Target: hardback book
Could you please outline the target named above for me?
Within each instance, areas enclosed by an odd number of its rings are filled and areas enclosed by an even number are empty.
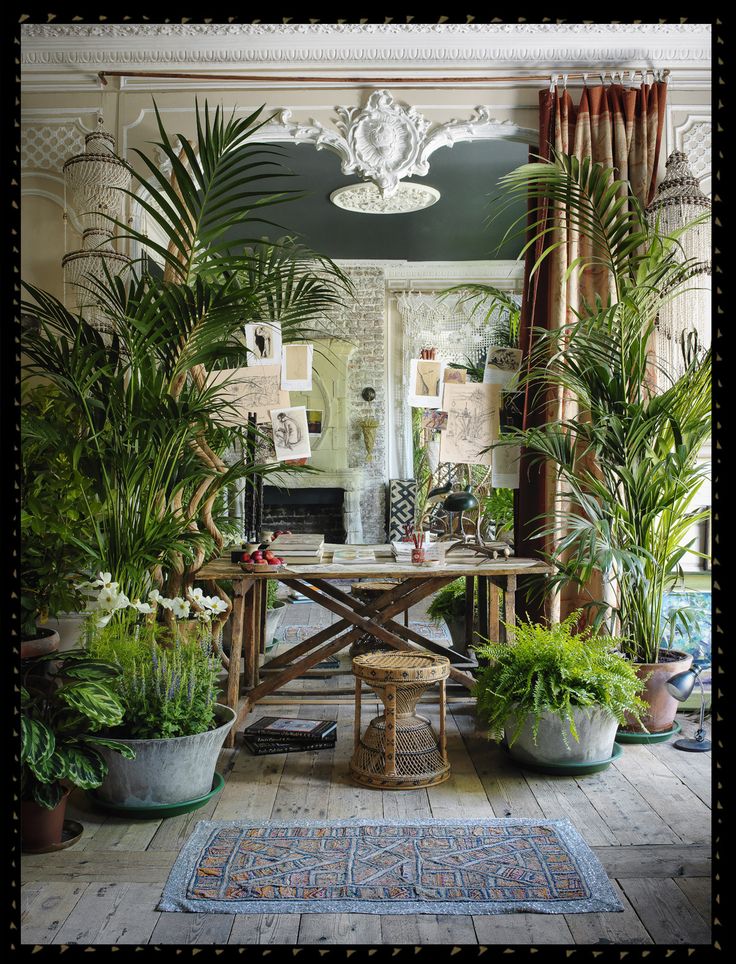
[[[332,558],[332,563],[349,564],[375,563],[376,559],[375,553],[372,549],[359,546],[344,546],[333,551]]]
[[[244,736],[243,745],[254,755],[261,755],[312,750],[320,750],[335,747],[336,743],[335,739],[329,740],[281,740],[277,739],[255,740]]]
[[[337,720],[315,720],[288,718],[262,717],[243,730],[244,735],[258,739],[271,738],[284,738],[302,740],[322,740],[335,734],[337,724]]]
[[[271,548],[276,554],[281,555],[286,552],[318,552],[322,550],[324,546],[324,534],[304,533],[295,533],[293,534],[283,534],[276,537],[271,543]]]

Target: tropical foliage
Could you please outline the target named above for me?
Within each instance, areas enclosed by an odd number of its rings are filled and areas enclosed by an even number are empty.
[[[687,344],[685,373],[675,380],[653,353],[657,315],[667,300],[682,294],[691,278],[693,262],[684,260],[679,240],[687,227],[666,236],[650,223],[626,182],[615,180],[612,169],[561,154],[548,163],[524,165],[502,178],[509,201],[531,194],[537,216],[525,251],[538,237],[544,245],[533,271],[561,244],[543,213],[548,206],[561,213],[568,232],[587,240],[566,274],[603,269],[610,282],[610,296],[583,301],[572,322],[557,330],[534,330],[530,371],[524,383],[542,399],[562,393],[576,402],[576,414],[505,437],[507,442],[523,442],[533,459],[552,463],[561,482],[558,519],[545,519],[536,534],[557,539],[552,561],[557,569],[550,588],[570,583],[585,591],[595,570],[616,590],[614,599],[590,598],[587,607],[596,620],[621,636],[626,653],[640,662],[657,662],[663,635],[662,594],[676,583],[681,559],[690,550],[688,531],[709,512],[692,506],[707,469],[697,458],[711,431],[711,353]],[[684,606],[680,619],[688,620]]]
[[[289,200],[291,192],[268,193],[269,176],[283,173],[274,150],[254,142],[264,122],[261,109],[239,120],[198,106],[196,143],[178,134],[179,148],[158,119],[160,139],[156,146],[166,159],[165,165],[138,151],[148,182],[148,199],[140,201],[165,244],[152,240],[121,222],[115,222],[124,244],[135,243],[163,263],[163,273],[145,256],[123,276],[89,277],[86,288],[115,333],[104,336],[84,318],[74,316],[54,296],[26,284],[33,301],[24,306],[41,324],[25,336],[26,375],[42,375],[74,413],[75,435],[59,426],[36,427],[39,444],[70,453],[73,465],[91,482],[91,493],[84,493],[77,537],[93,571],[109,567],[125,595],[143,599],[155,584],[173,597],[182,596],[205,560],[223,546],[222,520],[216,513],[224,492],[241,488],[266,469],[255,465],[252,455],[255,431],[243,424],[232,404],[228,377],[216,385],[211,373],[243,366],[247,360],[243,323],[280,321],[284,341],[300,339],[321,326],[325,312],[342,302],[348,288],[337,268],[288,238],[276,243],[235,237],[262,221],[264,208]]]
[[[460,578],[444,586],[433,596],[430,604],[427,609],[427,614],[431,621],[437,624],[445,618],[459,618],[465,615],[465,597],[466,587],[464,578]],[[474,606],[477,605],[477,583],[474,582]]]
[[[61,801],[65,783],[84,789],[93,789],[101,785],[107,773],[107,765],[97,748],[102,747],[118,751],[128,759],[135,755],[125,743],[102,735],[100,731],[119,724],[123,716],[123,707],[115,692],[115,684],[121,669],[109,662],[91,657],[82,650],[68,650],[62,654],[54,653],[24,662],[21,692],[21,796],[51,810]]]
[[[576,634],[573,627],[581,614],[576,611],[559,624],[546,625],[520,621],[515,628],[515,640],[512,644],[491,642],[474,648],[480,662],[488,659],[488,666],[482,663],[474,689],[479,716],[488,723],[491,738],[501,740],[508,717],[515,715],[517,719],[516,729],[507,736],[510,745],[516,740],[530,714],[533,719],[533,734],[535,743],[542,713],[555,713],[563,723],[563,735],[566,739],[567,730],[578,741],[573,712],[574,707],[600,706],[606,709],[623,725],[628,713],[637,720],[646,707],[639,695],[644,685],[637,675],[634,666],[617,651],[619,640],[597,634],[591,626]]]

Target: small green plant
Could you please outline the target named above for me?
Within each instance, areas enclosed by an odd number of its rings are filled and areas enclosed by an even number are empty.
[[[465,612],[465,578],[459,578],[440,589],[434,596],[427,610],[427,615],[433,623],[438,624],[445,618],[458,618],[463,616]],[[477,588],[474,592],[474,607],[477,603]]]
[[[278,584],[277,580],[267,580],[266,603],[267,610],[273,610],[278,599]]]
[[[487,643],[474,649],[479,660],[488,660],[488,664],[481,669],[474,689],[478,714],[488,723],[491,739],[501,740],[508,717],[515,714],[517,721],[515,731],[507,737],[510,746],[517,739],[529,714],[533,717],[533,736],[536,743],[540,719],[544,712],[556,713],[567,724],[574,739],[578,740],[572,708],[598,705],[606,709],[623,725],[628,714],[638,720],[648,707],[639,696],[644,686],[630,662],[616,649],[620,641],[609,636],[597,635],[591,626],[576,634],[574,628],[582,612],[577,610],[560,624],[546,625],[520,621],[515,628],[516,639],[513,644]]]
[[[101,785],[107,773],[107,764],[96,748],[105,747],[119,752],[129,760],[135,755],[131,748],[119,741],[100,735],[100,731],[118,725],[123,717],[123,706],[114,689],[122,671],[119,667],[107,661],[91,658],[83,650],[69,650],[62,654],[53,653],[24,662],[21,692],[21,797],[53,810],[62,799],[65,783],[84,789],[93,789]]]

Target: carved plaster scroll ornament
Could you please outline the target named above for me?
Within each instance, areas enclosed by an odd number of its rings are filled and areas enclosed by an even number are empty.
[[[516,138],[527,142],[534,133],[518,127],[510,121],[494,121],[486,107],[477,107],[467,121],[455,119],[443,124],[433,124],[414,108],[399,104],[388,90],[382,89],[372,92],[364,107],[336,107],[335,129],[329,129],[320,122],[312,120],[306,125],[293,122],[290,110],[283,110],[277,116],[275,128],[287,133],[298,143],[313,143],[317,149],[328,149],[340,156],[342,174],[357,173],[374,183],[384,197],[392,197],[403,178],[426,175],[429,170],[429,156],[439,148],[463,141],[496,137]]]

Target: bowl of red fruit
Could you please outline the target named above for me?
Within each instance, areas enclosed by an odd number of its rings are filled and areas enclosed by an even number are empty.
[[[257,549],[252,552],[244,551],[238,564],[241,569],[246,572],[264,572],[273,571],[283,567],[283,559],[275,555],[270,549],[263,550]]]

